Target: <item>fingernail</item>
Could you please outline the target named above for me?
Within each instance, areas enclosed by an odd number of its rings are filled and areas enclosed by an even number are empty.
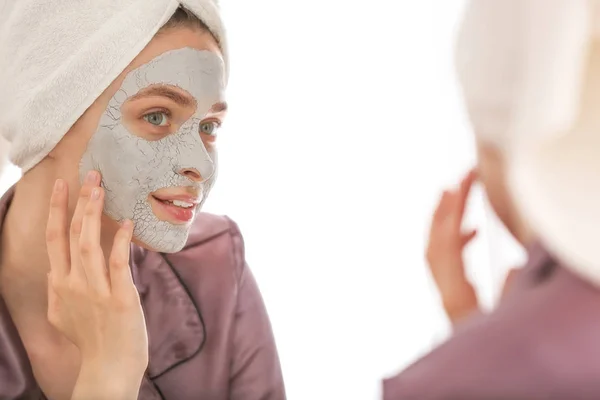
[[[92,200],[96,200],[98,199],[100,194],[100,190],[98,188],[94,188],[92,191],[91,196]]]
[[[86,178],[86,182],[92,184],[96,182],[96,179],[97,175],[96,171],[89,171],[87,174]]]
[[[64,186],[64,182],[60,179],[57,179],[55,182],[55,184],[54,188],[55,192],[59,192],[63,190]]]
[[[123,228],[127,229],[131,229],[132,225],[133,225],[131,220],[124,220],[122,224]]]

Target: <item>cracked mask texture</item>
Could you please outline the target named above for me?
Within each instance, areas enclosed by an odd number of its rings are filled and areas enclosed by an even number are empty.
[[[100,120],[98,128],[92,137],[82,158],[79,171],[81,183],[89,170],[99,170],[102,174],[102,184],[106,193],[104,211],[109,217],[119,222],[129,218],[135,223],[134,236],[140,242],[157,251],[169,253],[179,251],[186,243],[191,223],[178,225],[159,220],[153,212],[149,199],[150,193],[167,188],[192,187],[201,194],[202,200],[196,208],[196,214],[204,202],[216,176],[216,152],[209,150],[204,146],[200,133],[200,123],[214,104],[224,101],[224,67],[222,59],[214,53],[186,48],[167,52],[127,74],[121,87],[113,97]],[[156,141],[146,140],[130,132],[122,122],[121,108],[127,99],[148,87],[157,85],[172,85],[187,91],[197,102],[195,112],[176,132]],[[181,174],[182,170],[195,168],[201,174],[203,181],[197,182]]]

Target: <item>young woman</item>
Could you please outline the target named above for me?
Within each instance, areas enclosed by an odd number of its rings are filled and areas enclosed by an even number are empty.
[[[597,1],[562,2],[510,0],[469,1],[459,37],[458,56],[459,74],[480,152],[478,172],[484,182],[493,207],[515,235],[527,244],[535,234],[536,240],[529,245],[527,265],[513,278],[510,289],[491,313],[472,316],[458,325],[451,338],[395,377],[385,382],[385,400],[417,399],[449,400],[600,399],[600,341],[600,265],[597,242],[599,219],[598,161],[600,152],[598,106],[600,99],[600,22]],[[485,162],[495,162],[500,185],[488,185],[495,172]]]
[[[5,4],[0,21],[0,93],[0,131],[11,144],[11,159],[24,170],[23,178],[0,199],[1,246],[0,279],[0,399],[199,399],[280,400],[286,398],[279,361],[268,317],[254,278],[245,263],[242,236],[234,223],[227,218],[198,213],[216,176],[216,134],[226,115],[225,92],[227,61],[224,33],[217,8],[212,0],[106,1],[93,4],[66,0],[51,2],[24,0]]]

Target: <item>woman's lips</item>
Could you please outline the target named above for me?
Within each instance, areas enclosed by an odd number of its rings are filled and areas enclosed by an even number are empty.
[[[159,220],[167,221],[168,222],[179,225],[186,224],[192,221],[194,217],[198,202],[188,196],[185,200],[176,198],[179,197],[186,197],[184,196],[174,196],[168,200],[160,199],[152,195],[148,197],[153,211],[153,212]]]

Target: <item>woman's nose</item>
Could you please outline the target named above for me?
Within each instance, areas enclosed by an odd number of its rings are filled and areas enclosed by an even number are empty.
[[[201,174],[197,169],[193,168],[185,168],[181,170],[178,172],[182,175],[195,182],[202,182],[203,178]]]

